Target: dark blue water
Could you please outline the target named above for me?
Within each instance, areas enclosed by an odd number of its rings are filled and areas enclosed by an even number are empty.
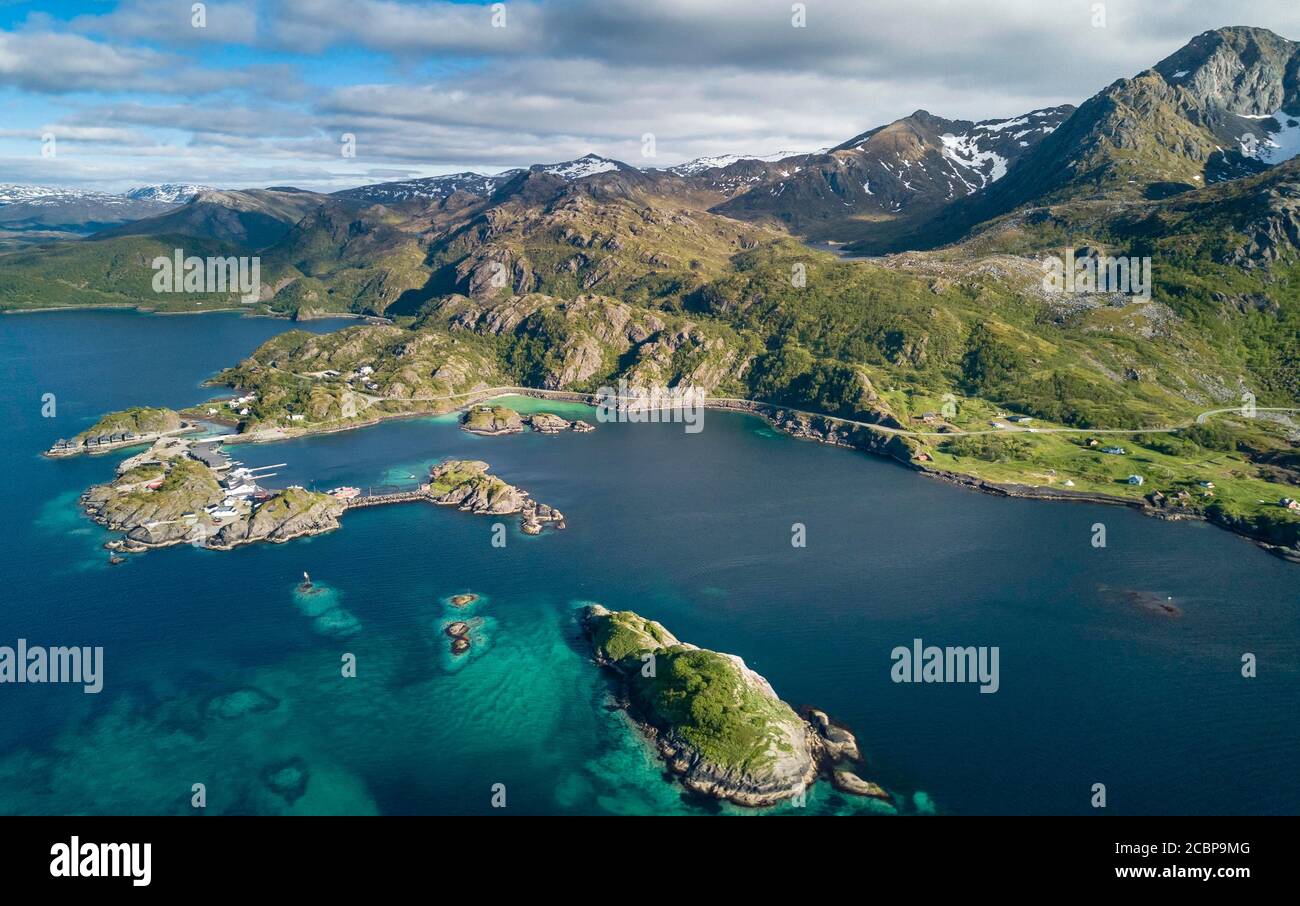
[[[587,599],[657,618],[685,641],[741,655],[790,703],[822,706],[857,732],[876,778],[912,813],[918,797],[949,813],[1090,813],[1091,785],[1104,782],[1112,813],[1297,813],[1300,805],[1293,755],[1300,743],[1300,625],[1295,618],[1300,570],[1208,525],[1163,523],[1120,509],[997,499],[937,483],[879,459],[782,437],[751,417],[710,412],[696,436],[670,425],[602,425],[591,435],[471,437],[445,418],[396,421],[346,434],[232,449],[247,464],[289,463],[274,480],[320,486],[404,484],[446,456],[484,458],[498,474],[567,513],[569,530],[528,539],[513,524],[504,550],[490,545],[492,520],[419,504],[350,512],[338,533],[217,553],[184,547],[148,553],[111,568],[100,545],[110,536],[77,515],[75,497],[87,485],[110,477],[117,457],[46,461],[38,451],[111,409],[139,403],[185,405],[208,395],[198,382],[288,324],[220,315],[186,317],[69,313],[0,318],[7,507],[0,528],[0,643],[104,645],[105,692],[87,696],[77,687],[0,686],[0,813],[188,812],[192,783],[206,784],[210,812],[487,812],[493,784],[505,784],[512,812],[708,812],[685,800],[619,713],[606,709],[606,686],[577,639],[573,613]],[[970,685],[903,685],[890,682],[890,650],[920,636],[929,644],[999,646],[1001,690],[989,696]],[[439,633],[451,614],[447,595],[478,592],[474,651],[453,662]],[[290,762],[307,772],[300,798],[274,791],[267,775]],[[1126,590],[1173,598],[1183,616],[1159,617],[1131,602]],[[807,812],[862,810],[819,784]],[[271,709],[239,714],[225,695],[249,687]],[[303,569],[324,589],[311,599],[294,594]],[[58,419],[40,418],[40,395],[57,394]],[[1259,677],[1240,677],[1242,653],[1258,656]],[[1107,524],[1108,548],[1092,548],[1090,526]],[[807,548],[790,546],[794,522],[807,525]],[[356,655],[357,677],[341,677],[343,654]]]

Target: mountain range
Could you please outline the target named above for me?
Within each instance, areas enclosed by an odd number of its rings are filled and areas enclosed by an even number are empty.
[[[63,188],[9,184],[0,184],[0,251],[60,239],[83,237],[107,228],[147,218],[189,201],[208,188],[203,186],[172,184],[147,185],[118,194]]]
[[[1077,430],[1194,423],[1200,412],[1256,400],[1263,407],[1297,407],[1300,389],[1300,45],[1263,29],[1236,27],[1207,32],[1143,73],[1117,81],[1077,105],[1045,108],[1004,119],[950,120],[922,110],[818,152],[702,159],[670,168],[643,168],[596,155],[487,175],[468,173],[374,184],[328,195],[286,187],[232,191],[159,192],[114,203],[160,205],[151,215],[102,228],[92,236],[0,256],[0,309],[107,304],[185,311],[241,306],[230,294],[160,295],[152,291],[149,261],[174,254],[260,256],[262,286],[257,309],[298,318],[346,312],[394,322],[310,341],[290,333],[232,372],[235,382],[297,405],[305,375],[373,363],[375,395],[394,400],[462,389],[476,380],[465,362],[483,362],[497,381],[582,391],[629,376],[897,427],[945,421],[937,413],[958,401],[962,428],[985,428],[1008,412]],[[1272,503],[1300,481],[1300,429],[1293,419],[1220,419],[1216,423],[1130,441],[1167,495],[1272,544],[1300,545],[1300,521]],[[891,440],[890,455],[932,463],[981,480],[1050,483],[1068,467],[1077,485],[1110,495],[1132,467],[1089,452],[1083,466],[1074,441],[1042,434],[1032,447],[1016,437]],[[1107,258],[1149,262],[1153,275],[1149,301],[1113,291],[1054,294],[1044,284],[1044,265],[1054,257],[1085,264]],[[314,386],[311,403],[323,412],[347,409],[332,388]],[[0,213],[41,201],[9,187]],[[1201,480],[1212,461],[1218,489],[1206,496]]]

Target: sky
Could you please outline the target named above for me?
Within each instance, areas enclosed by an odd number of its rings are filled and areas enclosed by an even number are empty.
[[[831,145],[920,109],[954,119],[988,119],[1085,99],[1113,81],[1145,70],[1208,28],[1254,24],[1300,40],[1300,3],[1294,0],[898,0],[514,0],[498,3],[408,0],[0,0],[0,182],[118,191],[151,183],[184,182],[228,188],[283,185],[329,191],[366,183],[471,170],[487,173],[596,153],[645,167],[666,167],[704,155],[809,151]]]

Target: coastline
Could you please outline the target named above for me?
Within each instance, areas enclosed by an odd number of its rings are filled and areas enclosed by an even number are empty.
[[[287,313],[281,313],[268,309],[258,310],[245,307],[227,307],[180,311],[155,308],[135,303],[104,303],[106,304],[62,305],[0,309],[0,315],[23,315],[55,312],[124,311],[150,315],[181,316],[226,313],[240,313],[243,318],[264,318],[294,322],[339,319],[392,323],[391,320],[353,312],[310,312],[303,316],[296,317]]]
[[[732,398],[706,398],[701,406],[705,409],[754,415],[788,436],[872,454],[893,461],[929,478],[995,496],[1128,507],[1146,516],[1172,521],[1193,520],[1206,522],[1242,538],[1285,561],[1300,564],[1300,551],[1265,540],[1252,533],[1253,525],[1244,519],[1215,519],[1201,512],[1177,507],[1154,507],[1144,498],[1133,498],[1088,491],[1072,491],[1041,486],[998,483],[969,474],[936,468],[914,458],[905,433],[886,425],[875,425],[758,401]],[[419,411],[383,413],[363,420],[339,425],[230,434],[213,439],[223,444],[274,443],[367,428],[394,419],[443,416],[489,400],[512,396],[596,405],[600,397],[593,393],[510,386],[481,388],[440,398],[397,400],[393,402],[426,403],[432,408]],[[846,440],[824,436],[807,429],[810,422],[797,422],[793,415],[847,426]],[[793,431],[789,423],[796,422],[802,430]],[[1125,433],[1145,433],[1140,429]]]

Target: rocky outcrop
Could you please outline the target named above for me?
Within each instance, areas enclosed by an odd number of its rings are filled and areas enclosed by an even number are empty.
[[[595,429],[585,422],[573,422],[551,413],[541,412],[523,415],[512,409],[502,406],[477,405],[467,410],[462,418],[461,428],[470,433],[489,436],[520,433],[529,428],[542,434],[555,434],[571,430],[583,432]]]
[[[325,494],[315,493],[299,488],[291,488],[279,493],[258,505],[249,518],[239,519],[224,525],[207,543],[208,547],[222,549],[256,541],[284,542],[298,537],[331,531],[339,527],[338,519],[346,507],[343,502]]]
[[[613,612],[598,604],[590,604],[583,611],[583,624],[597,662],[618,676],[623,699],[631,715],[684,787],[696,793],[750,807],[768,806],[801,795],[820,774],[847,758],[858,759],[857,743],[849,732],[833,725],[822,711],[813,720],[804,720],[776,695],[770,684],[735,655],[715,652],[682,642],[660,624],[629,611]]]
[[[435,504],[455,506],[464,511],[482,515],[499,515],[520,514],[521,529],[527,534],[539,534],[547,522],[557,528],[566,528],[563,514],[555,508],[536,502],[524,491],[488,473],[489,465],[484,461],[450,460],[433,467],[427,489],[428,496]]]
[[[452,460],[433,467],[431,472],[430,493],[436,504],[454,506],[474,514],[503,515],[522,512],[527,495],[521,490],[488,473],[488,463],[481,461]]]
[[[470,629],[470,624],[464,621],[455,621],[444,627],[444,633],[450,640],[450,650],[453,655],[460,655],[468,652],[471,646]]]
[[[505,406],[472,406],[463,416],[461,424],[462,429],[470,433],[482,435],[496,435],[520,433],[524,430],[524,422],[519,413]]]
[[[1280,259],[1294,257],[1300,249],[1300,161],[1293,161],[1279,167],[1280,175],[1249,201],[1249,219],[1240,230],[1247,238],[1224,256],[1225,263],[1248,268],[1272,263]]]
[[[230,503],[215,471],[190,455],[190,443],[167,437],[157,442],[150,450],[124,461],[112,483],[93,486],[82,495],[81,504],[88,516],[101,525],[125,535],[116,549],[138,551],[185,542],[222,550],[257,541],[279,542],[335,529],[346,504],[329,496],[294,487],[275,493],[261,501],[241,499]]]
[[[892,796],[878,784],[864,780],[849,770],[834,770],[831,776],[832,784],[837,790],[854,795],[875,798],[888,802],[892,802]]]
[[[535,413],[528,417],[528,422],[532,428],[540,433],[551,434],[563,432],[572,428],[572,422],[550,413]]]

